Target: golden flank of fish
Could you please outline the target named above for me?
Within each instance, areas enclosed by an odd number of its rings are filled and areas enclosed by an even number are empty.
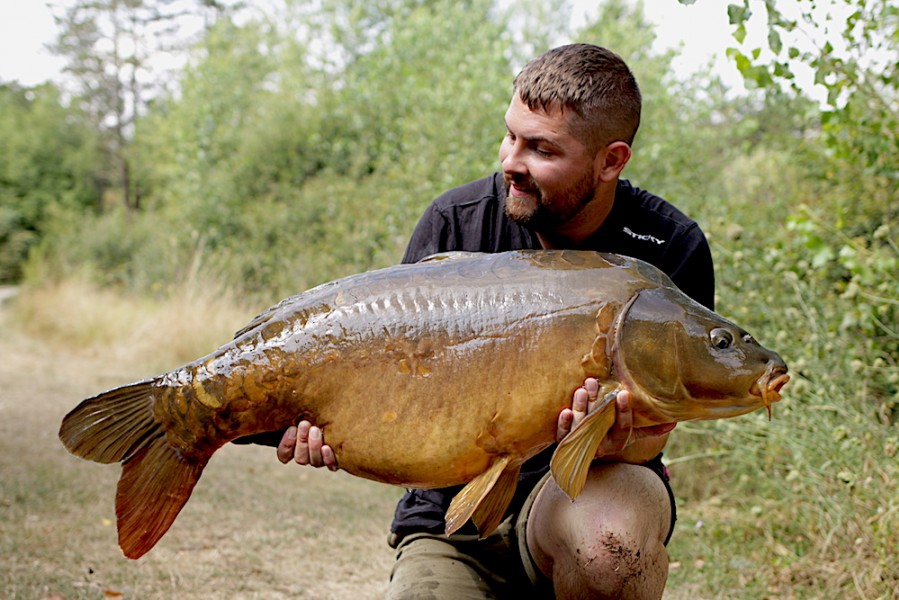
[[[580,493],[596,449],[614,420],[613,392],[624,389],[633,393],[636,425],[731,417],[772,405],[789,377],[784,362],[741,329],[686,297],[658,270],[644,262],[616,255],[573,251],[518,251],[498,254],[449,253],[412,265],[401,265],[337,280],[287,299],[257,317],[230,342],[208,356],[158,377],[117,388],[83,401],[63,421],[59,436],[69,452],[98,462],[123,462],[116,500],[120,546],[127,557],[138,558],[153,547],[177,517],[213,452],[235,438],[283,429],[305,418],[322,427],[344,470],[372,480],[409,487],[430,488],[466,484],[446,514],[448,534],[472,518],[484,536],[498,525],[514,492],[521,463],[553,443],[557,417],[587,375],[600,379],[602,403],[557,447],[550,466],[557,482],[573,499]]]

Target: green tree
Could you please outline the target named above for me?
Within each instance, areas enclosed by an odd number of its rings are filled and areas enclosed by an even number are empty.
[[[747,81],[770,93],[808,94],[822,89],[819,134],[803,144],[815,153],[807,153],[809,177],[815,179],[821,200],[797,207],[788,223],[810,255],[814,272],[848,304],[837,329],[841,333],[856,332],[872,338],[872,354],[885,353],[892,364],[899,363],[899,246],[896,235],[899,212],[899,14],[899,6],[888,1],[845,0],[840,3],[798,2],[789,13],[770,0],[757,3],[744,0],[727,7],[736,42],[745,47],[755,10],[766,17],[766,45],[746,51],[736,48],[729,51]],[[808,90],[797,75],[804,69],[810,72],[814,87]]]
[[[74,91],[86,113],[90,115],[96,129],[102,133],[103,145],[109,161],[109,168],[104,174],[105,184],[111,189],[117,189],[122,204],[129,209],[139,209],[141,204],[141,191],[132,182],[133,159],[128,151],[135,123],[146,111],[146,102],[165,88],[165,78],[155,73],[153,59],[165,54],[176,54],[190,14],[206,17],[207,21],[224,9],[219,3],[207,0],[192,6],[172,0],[77,0],[65,6],[58,7],[54,17],[59,28],[57,40],[49,47],[56,53],[69,59],[64,71],[73,77]]]
[[[767,27],[766,46],[745,50],[733,48],[729,52],[746,79],[763,88],[787,88],[800,95],[823,89],[822,130],[826,144],[838,159],[864,172],[867,177],[881,178],[885,187],[894,188],[899,178],[899,33],[899,6],[887,0],[846,0],[842,2],[819,3],[809,0],[801,1],[790,11],[778,8],[776,2],[753,3],[743,0],[728,6],[728,12],[736,40],[744,47],[748,44],[747,31],[756,10],[765,14]],[[812,73],[812,90],[796,76],[803,69]],[[886,197],[872,199],[882,207]],[[864,210],[872,207],[863,204],[857,207]]]
[[[31,248],[40,241],[48,218],[57,210],[83,212],[95,210],[99,203],[99,189],[95,176],[100,162],[96,136],[83,113],[76,108],[63,104],[59,90],[51,83],[32,88],[22,88],[15,84],[1,84],[0,89],[0,282],[17,281],[21,276],[22,264]]]
[[[329,3],[322,12],[309,14],[309,4],[291,3],[285,20],[298,26],[285,26],[281,19],[254,19],[240,26],[223,19],[192,52],[192,58],[180,81],[180,94],[155,101],[152,112],[137,128],[135,151],[145,157],[140,177],[148,191],[149,204],[166,212],[175,229],[196,231],[179,237],[200,245],[209,260],[226,262],[240,284],[259,289],[283,280],[293,292],[302,280],[310,284],[339,274],[396,261],[405,238],[426,203],[446,187],[480,176],[494,166],[512,74],[506,55],[503,19],[491,2],[480,0],[459,5],[448,1],[386,3],[363,8],[354,2]],[[309,49],[321,47],[322,36],[329,40],[329,61]],[[353,40],[353,47],[342,48],[333,40]],[[365,17],[349,17],[362,10]]]

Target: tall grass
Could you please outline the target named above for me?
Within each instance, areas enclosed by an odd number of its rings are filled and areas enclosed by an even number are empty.
[[[826,208],[831,204],[778,153],[758,153],[735,165],[726,180],[727,202],[706,208],[718,270],[718,309],[785,357],[793,376],[769,423],[764,414],[680,427],[667,451],[681,504],[681,520],[670,550],[680,567],[672,572],[673,587],[692,590],[701,597],[899,598],[899,458],[899,410],[899,369],[889,339],[875,335],[859,320],[846,319],[859,311],[860,298],[844,293],[852,272],[833,277],[837,252],[831,260],[816,260],[805,238],[788,226],[804,202]],[[888,301],[882,318],[892,318]],[[899,297],[899,285],[891,293]]]
[[[70,279],[54,280],[26,287],[12,307],[12,316],[28,334],[55,346],[86,355],[105,355],[116,361],[140,364],[150,373],[166,370],[203,356],[225,343],[263,307],[251,308],[238,301],[236,297],[217,284],[195,282],[172,288],[167,295],[155,298],[98,287],[80,276]]]

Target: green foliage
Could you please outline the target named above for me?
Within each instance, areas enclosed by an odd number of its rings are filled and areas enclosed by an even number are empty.
[[[165,82],[154,71],[153,58],[165,53],[170,56],[176,53],[184,24],[191,21],[190,16],[211,18],[211,11],[226,10],[221,2],[172,6],[172,2],[153,0],[73,0],[64,4],[52,5],[58,33],[52,50],[66,59],[65,71],[72,76],[68,83],[81,108],[90,118],[106,156],[103,183],[110,191],[115,190],[119,200],[128,209],[140,209],[141,195],[132,183],[133,157],[128,153],[134,124],[144,112],[147,99],[160,94]]]
[[[763,3],[767,22],[767,48],[755,47],[747,54],[734,47],[728,51],[747,80],[764,89],[787,88],[800,95],[812,92],[795,75],[801,68],[812,73],[814,88],[825,93],[822,103],[823,140],[835,161],[875,181],[880,188],[893,192],[899,179],[899,45],[899,9],[891,2],[855,0],[819,4],[810,0],[801,2],[788,14],[770,1]],[[748,0],[727,7],[731,24],[735,26],[734,38],[742,45],[753,13]],[[878,198],[876,212],[883,211],[883,198]],[[894,209],[886,209],[890,217],[895,217]],[[865,213],[868,207],[858,206]]]
[[[320,63],[314,53],[315,39],[301,40],[269,23],[255,20],[240,26],[222,19],[198,46],[181,82],[181,95],[157,102],[157,109],[139,124],[133,151],[147,202],[168,224],[166,229],[197,244],[205,264],[230,273],[234,284],[268,296],[274,290],[289,293],[340,274],[398,262],[406,238],[427,202],[446,188],[483,175],[493,167],[511,80],[503,39],[504,23],[487,0],[461,4],[447,2],[389,2],[362,10],[357,3],[329,3],[306,33],[312,37],[325,28],[336,40],[353,40],[356,46],[334,49],[334,55],[346,57],[341,64]],[[365,32],[373,32],[364,45],[356,42]]]
[[[895,264],[899,257],[887,230],[879,232],[880,249],[871,253],[820,221],[816,213],[829,199],[815,195],[819,182],[809,177],[791,150],[758,149],[729,166],[720,193],[728,201],[708,206],[704,213],[716,257],[719,311],[752,332],[762,344],[776,349],[789,363],[793,379],[784,390],[784,400],[773,407],[773,421],[762,413],[733,420],[680,426],[668,449],[682,516],[671,546],[672,555],[693,559],[671,575],[674,589],[692,589],[698,597],[806,596],[811,597],[887,597],[899,580],[899,571],[890,557],[899,540],[898,506],[892,492],[899,482],[896,441],[899,418],[899,365],[886,349],[897,340],[873,321],[865,325],[862,315],[873,314],[884,324],[896,307],[886,299],[897,289]],[[882,297],[863,297],[862,291],[849,292],[850,281],[868,277],[883,282]],[[847,250],[830,256],[831,238],[819,236],[825,231],[838,237]],[[837,280],[844,281],[842,294],[834,287]],[[706,563],[698,572],[689,564]]]
[[[850,300],[836,334],[864,336],[868,340],[861,355],[852,358],[867,363],[876,360],[899,361],[899,287],[896,276],[897,254],[895,232],[899,206],[899,9],[890,3],[850,0],[821,7],[814,2],[801,2],[790,16],[769,1],[763,3],[767,21],[767,54],[757,47],[747,56],[735,48],[730,51],[745,77],[769,93],[781,94],[784,87],[799,95],[806,93],[794,74],[801,66],[812,71],[815,86],[826,92],[820,119],[820,133],[813,138],[796,141],[809,152],[808,177],[816,182],[816,201],[789,208],[788,224],[810,255],[811,273],[798,272],[803,279],[810,279],[838,305]],[[731,5],[728,10],[737,41],[742,44],[752,11],[748,0]]]
[[[14,282],[20,278],[22,265],[30,250],[44,235],[49,211],[56,205],[82,212],[94,210],[99,200],[93,176],[99,162],[95,134],[79,111],[62,103],[59,90],[50,83],[27,90],[12,84],[2,84],[0,88],[0,282]]]

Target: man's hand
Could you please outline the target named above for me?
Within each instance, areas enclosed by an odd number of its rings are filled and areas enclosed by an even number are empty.
[[[640,428],[633,428],[633,414],[631,409],[632,395],[627,391],[619,391],[615,400],[616,421],[600,445],[595,458],[606,460],[616,460],[625,462],[642,463],[651,459],[659,453],[667,442],[667,434],[676,427],[676,423],[669,423]],[[571,409],[566,408],[560,413],[557,425],[556,439],[557,443],[582,422],[585,417],[594,409],[597,404],[599,385],[595,378],[587,378],[582,387],[574,391]]]
[[[336,457],[331,447],[324,444],[323,437],[321,429],[304,420],[297,425],[287,429],[277,449],[278,459],[285,464],[293,460],[298,464],[305,465],[310,465],[317,468],[326,467],[332,471],[337,471],[339,467]]]

